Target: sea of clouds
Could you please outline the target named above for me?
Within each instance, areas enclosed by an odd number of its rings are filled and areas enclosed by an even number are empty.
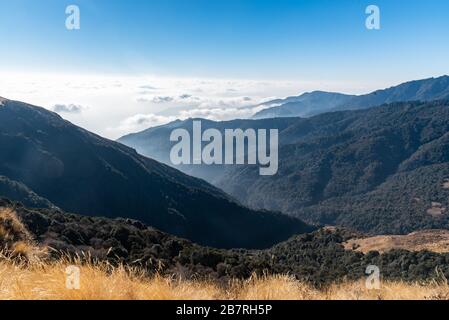
[[[63,74],[16,73],[14,74],[3,74],[0,78],[1,96],[10,99],[18,100],[44,107],[59,114],[63,117],[76,124],[108,138],[115,139],[125,134],[168,123],[177,119],[200,118],[215,120],[228,120],[238,118],[248,118],[265,107],[259,104],[276,98],[290,96],[317,89],[324,90],[351,92],[368,90],[372,88],[360,88],[351,83],[318,81],[286,81],[211,79],[152,76],[133,76],[111,75],[104,76],[84,74],[79,75]]]

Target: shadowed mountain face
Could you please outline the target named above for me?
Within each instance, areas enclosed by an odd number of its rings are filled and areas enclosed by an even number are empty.
[[[327,113],[310,118],[284,118],[285,124],[281,127],[278,119],[258,120],[253,123],[256,127],[262,125],[257,121],[265,121],[264,126],[269,128],[279,126],[279,172],[276,176],[259,176],[258,166],[227,166],[215,172],[213,183],[251,207],[278,210],[310,222],[325,224],[334,224],[352,227],[362,231],[380,234],[390,233],[401,234],[428,228],[449,228],[449,102],[399,103],[363,110]],[[142,137],[150,145],[153,140],[152,133]],[[163,141],[169,141],[167,135]]]
[[[0,176],[0,195],[14,201],[19,201],[25,205],[34,208],[56,208],[51,202],[46,199],[39,196],[22,183],[15,181],[13,181],[4,176]]]
[[[408,82],[401,85],[359,96],[317,91],[311,93],[307,93],[297,97],[291,97],[284,99],[275,100],[262,104],[268,107],[254,115],[253,118],[257,119],[281,117],[308,117],[330,111],[364,109],[388,103],[414,101],[431,101],[436,100],[449,99],[449,76],[443,76],[438,78],[433,78]]]
[[[78,127],[45,109],[14,101],[3,100],[0,108],[0,174],[11,180],[18,181],[41,197],[47,199],[62,209],[86,215],[97,215],[111,217],[135,218],[164,231],[204,244],[220,247],[247,247],[256,248],[267,247],[291,236],[311,229],[301,221],[270,212],[262,212],[248,209],[238,204],[220,190],[199,179],[190,177],[174,169],[137,154],[134,150],[119,143],[107,140]]]

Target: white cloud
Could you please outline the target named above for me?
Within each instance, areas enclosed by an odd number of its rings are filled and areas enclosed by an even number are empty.
[[[225,108],[198,108],[196,109],[184,110],[180,112],[180,119],[191,118],[204,118],[212,120],[228,120],[238,118],[248,118],[253,114],[251,109],[226,108]]]
[[[85,107],[80,105],[72,104],[57,104],[53,106],[52,110],[57,113],[80,113],[87,108]]]
[[[166,103],[174,101],[174,98],[169,96],[155,96],[157,97],[152,97],[154,98],[150,101],[157,104],[162,103]]]
[[[141,89],[143,89],[149,91],[157,90],[159,88],[149,85],[142,85],[138,87]]]
[[[120,122],[119,126],[115,128],[108,128],[111,130],[120,132],[121,134],[125,134],[129,133],[136,132],[152,127],[161,125],[166,124],[173,121],[178,118],[171,116],[166,116],[151,114],[137,114],[127,118]]]

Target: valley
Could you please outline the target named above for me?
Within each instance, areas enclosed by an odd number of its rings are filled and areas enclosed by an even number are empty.
[[[45,207],[53,205],[65,210],[89,216],[121,217],[137,219],[169,233],[195,241],[201,244],[223,248],[267,248],[296,234],[316,229],[296,218],[288,217],[277,212],[260,211],[247,208],[219,189],[202,180],[186,175],[175,169],[140,155],[134,150],[121,144],[101,137],[74,125],[48,110],[20,102],[7,100],[0,110],[0,147],[3,151],[0,155],[0,175],[21,184],[8,183],[2,185],[10,190],[3,195],[12,196],[12,200],[25,201],[29,204],[38,204],[37,196],[48,201]]]
[[[256,166],[176,166],[182,171],[207,180],[252,208],[275,210],[300,218],[309,223],[321,225],[339,225],[374,234],[404,234],[423,229],[447,228],[449,219],[445,211],[448,207],[449,189],[445,188],[449,176],[448,157],[449,108],[446,101],[397,103],[356,111],[342,111],[324,114],[305,119],[301,118],[286,118],[245,121],[237,120],[230,122],[210,122],[210,126],[219,128],[252,125],[256,127],[268,125],[279,129],[279,170],[277,175],[263,178],[258,174]],[[167,138],[164,126],[119,139],[124,143],[136,148],[140,152],[148,156],[154,156],[163,162],[167,157],[169,145],[164,147],[161,143]],[[189,130],[191,122],[187,121],[174,124]],[[151,146],[158,146],[158,153],[153,153]]]

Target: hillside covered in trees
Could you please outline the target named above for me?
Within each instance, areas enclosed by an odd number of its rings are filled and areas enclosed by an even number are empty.
[[[288,118],[253,120],[236,120],[228,122],[215,122],[205,121],[207,127],[224,128],[277,128],[279,132],[279,172],[273,176],[260,176],[258,166],[243,165],[239,166],[177,166],[181,170],[208,180],[251,207],[276,210],[302,219],[310,223],[346,226],[365,232],[380,234],[402,234],[421,229],[449,227],[448,202],[449,194],[449,104],[446,100],[430,102],[400,102],[364,110],[331,112],[308,118]],[[152,149],[145,146],[162,145],[160,141],[169,141],[169,127],[161,126],[119,140],[152,157]],[[158,150],[160,159],[170,151],[170,144],[166,143]],[[170,124],[190,130],[192,120]]]
[[[226,282],[230,279],[247,279],[254,274],[289,274],[300,280],[319,286],[346,280],[357,280],[366,276],[365,272],[368,265],[375,265],[380,268],[383,279],[408,281],[425,280],[441,280],[442,275],[449,277],[449,254],[440,254],[427,251],[413,252],[402,250],[395,250],[382,254],[371,252],[367,254],[351,250],[345,250],[344,243],[350,239],[363,238],[363,234],[345,229],[326,228],[311,233],[296,236],[267,250],[225,250],[201,246],[186,240],[166,234],[135,220],[119,218],[115,219],[88,217],[66,213],[58,209],[28,209],[22,205],[5,199],[0,199],[0,209],[11,208],[29,233],[31,238],[42,248],[47,248],[50,260],[68,256],[79,257],[87,261],[107,261],[115,266],[120,263],[141,268],[149,275],[159,274],[178,277],[185,279],[213,279]],[[0,214],[0,225],[17,225]],[[5,240],[0,237],[0,244]]]

